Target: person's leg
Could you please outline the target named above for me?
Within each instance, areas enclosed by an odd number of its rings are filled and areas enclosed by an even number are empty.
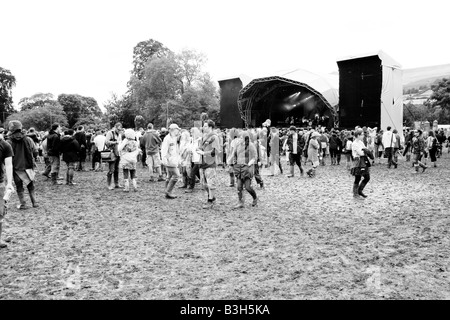
[[[3,198],[5,193],[5,187],[3,183],[1,184],[0,185],[0,249],[8,247],[7,246],[7,245],[1,241],[2,232],[2,228],[3,222],[7,212],[7,210],[5,202]]]
[[[19,209],[27,209],[28,207],[27,208],[24,192],[24,188],[23,183],[19,176],[17,175],[15,171],[13,171],[13,179],[16,186],[16,189],[20,204],[16,207]]]
[[[129,192],[129,169],[124,168],[123,170],[124,186],[124,192]]]
[[[358,192],[358,194],[364,198],[365,198],[368,196],[364,194],[363,191],[365,187],[370,180],[370,175],[369,173],[365,173],[362,175],[363,179],[359,185]]]
[[[359,188],[359,184],[361,180],[361,175],[355,175],[355,178],[353,186],[353,197],[356,199],[361,199],[361,198],[358,192]]]
[[[147,155],[146,157],[146,161],[145,163],[147,166],[150,178],[149,179],[150,182],[155,182],[156,180],[154,176],[154,171],[153,156],[151,155]]]
[[[250,195],[251,195],[253,199],[252,206],[256,206],[257,204],[257,196],[255,190],[252,188],[251,183],[251,179],[247,178],[246,180],[245,178],[244,184],[245,188]]]
[[[174,188],[174,187],[178,180],[180,176],[179,169],[176,167],[166,167],[168,175],[167,182],[168,180],[166,191],[166,198],[170,199],[174,199],[177,197],[173,195],[172,196],[172,192]]]
[[[114,182],[115,188],[122,188],[122,187],[119,183],[119,167],[120,157],[117,157],[116,161],[114,163],[114,168],[113,166],[114,171],[113,174],[114,178]]]
[[[134,169],[130,170],[130,177],[133,185],[133,189],[136,193],[138,190],[136,176],[136,171],[137,170]]]
[[[239,209],[244,207],[243,192],[243,183],[242,179],[238,178],[236,178],[237,189],[238,195],[238,202],[234,209]]]
[[[429,153],[430,153],[430,160],[434,167],[436,167],[436,160],[437,162],[436,151],[438,150],[434,149],[431,149]]]
[[[29,192],[31,202],[33,207],[35,208],[39,207],[39,206],[37,202],[35,192],[35,188],[34,181],[31,181],[27,186],[27,188]]]
[[[300,173],[302,176],[304,173],[304,171],[301,164],[301,153],[297,153],[299,154],[295,155],[295,162],[298,167],[299,167]]]
[[[229,168],[229,172],[230,182],[229,187],[234,187],[235,185],[235,179],[233,165],[230,165]]]
[[[199,165],[197,164],[191,163],[191,169],[189,175],[189,185],[186,191],[184,191],[188,193],[192,192],[195,186],[196,174],[197,174],[199,169]]]
[[[211,209],[213,206],[216,199],[214,193],[214,191],[216,187],[216,168],[208,168],[204,170],[205,187],[208,193],[208,201],[203,208],[206,209]]]
[[[49,157],[47,156],[48,157],[44,157],[45,168],[43,172],[42,173],[45,177],[50,178],[51,169],[51,165]]]
[[[51,175],[52,183],[53,185],[57,185],[59,184],[57,181],[59,173],[60,165],[60,161],[59,156],[50,156],[51,170]]]
[[[108,168],[107,179],[107,183],[109,190],[113,190],[114,188],[114,183],[113,185],[112,180],[114,172],[115,162],[111,161],[112,162],[108,162]]]
[[[294,177],[294,163],[295,165],[294,155],[291,153],[289,153],[289,166],[290,174],[286,177],[291,178],[289,177]]]
[[[261,188],[264,188],[264,183],[261,176],[259,172],[259,168],[258,164],[254,164],[254,176],[257,183],[258,184],[259,184]]]

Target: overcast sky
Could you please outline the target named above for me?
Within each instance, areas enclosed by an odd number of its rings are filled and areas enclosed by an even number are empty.
[[[94,97],[101,107],[114,91],[118,95],[125,93],[131,70],[133,48],[138,42],[150,39],[158,40],[173,51],[178,52],[185,47],[203,52],[209,58],[206,68],[215,80],[242,74],[253,75],[295,67],[322,73],[337,71],[336,58],[382,50],[400,63],[405,69],[450,63],[450,43],[448,39],[450,2],[442,0],[413,1],[381,0],[374,1],[286,0],[255,1],[243,0],[204,1],[200,0],[128,0],[124,1],[82,0],[71,1],[61,0],[2,0],[1,9],[0,66],[10,70],[18,82],[12,94],[16,106],[21,98],[40,92],[54,94],[71,93]]]

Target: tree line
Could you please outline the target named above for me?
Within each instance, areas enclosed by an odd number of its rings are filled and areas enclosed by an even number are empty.
[[[210,74],[203,69],[207,60],[205,55],[192,49],[183,49],[180,53],[175,53],[156,40],[151,39],[137,43],[133,51],[133,66],[125,95],[119,96],[114,93],[104,104],[107,113],[102,112],[96,100],[91,97],[86,97],[76,94],[59,94],[56,99],[51,93],[37,93],[29,97],[23,98],[19,101],[20,111],[14,110],[11,91],[16,83],[16,79],[9,70],[0,68],[0,110],[3,116],[2,121],[4,126],[11,120],[20,120],[25,127],[34,127],[38,130],[47,130],[53,122],[57,122],[64,126],[72,128],[82,125],[89,128],[108,128],[118,121],[122,122],[125,127],[134,128],[144,127],[148,122],[152,122],[158,127],[162,127],[174,122],[181,126],[193,126],[195,121],[200,119],[201,115],[207,113],[209,117],[217,122],[219,118],[219,94],[217,86],[211,79]]]

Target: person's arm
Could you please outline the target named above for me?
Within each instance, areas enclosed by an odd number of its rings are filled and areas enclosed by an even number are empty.
[[[250,144],[249,147],[249,153],[252,157],[249,161],[248,166],[252,166],[257,160],[256,153],[256,149],[254,145],[252,144]]]
[[[5,190],[14,190],[13,181],[13,172],[12,157],[8,157],[6,158],[5,159],[5,171],[6,185]]]
[[[121,152],[125,146],[128,141],[129,140],[125,138],[119,145],[118,148],[118,152]]]

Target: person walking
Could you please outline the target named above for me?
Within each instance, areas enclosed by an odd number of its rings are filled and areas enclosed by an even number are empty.
[[[394,152],[393,152],[395,144],[395,136],[393,132],[392,133],[391,128],[392,127],[388,126],[387,131],[383,133],[382,139],[382,143],[384,147],[385,157],[387,157],[388,164],[388,168],[391,168],[392,165],[394,165],[394,168],[397,168],[397,164],[394,160]]]
[[[197,177],[200,180],[200,175],[201,155],[197,151],[201,145],[202,135],[200,131],[197,127],[192,127],[190,131],[191,133],[191,140],[190,144],[188,148],[190,152],[191,165],[190,166],[191,168],[189,174],[189,179],[188,177],[189,184],[184,193],[192,193],[194,189]]]
[[[161,181],[165,180],[162,176],[161,163],[160,148],[162,141],[160,137],[157,133],[152,123],[147,124],[147,130],[143,136],[140,140],[140,145],[142,150],[145,151],[145,162],[149,172],[150,178],[150,182]],[[155,170],[157,175],[156,177],[154,174]]]
[[[236,162],[233,167],[237,183],[238,199],[238,204],[234,207],[235,209],[244,208],[245,204],[243,198],[243,192],[244,186],[247,191],[253,198],[252,206],[256,206],[258,201],[256,193],[251,184],[253,176],[254,169],[254,165],[256,161],[256,149],[254,145],[250,140],[249,133],[245,131],[241,133],[241,137],[235,148],[229,156],[229,158],[235,158]]]
[[[216,172],[216,155],[219,151],[219,144],[217,135],[214,132],[215,123],[211,120],[206,120],[203,126],[203,135],[200,148],[196,151],[202,156],[202,163],[200,167],[200,175],[203,182],[203,185],[208,194],[208,198],[207,202],[203,207],[203,209],[212,209],[215,203],[216,199],[214,192],[216,188],[217,183]]]
[[[412,140],[413,165],[415,169],[415,173],[418,173],[420,166],[422,169],[422,173],[428,168],[426,165],[421,162],[422,156],[424,155],[425,151],[426,143],[423,138],[422,135],[422,130],[418,129],[420,130],[415,131],[415,135]]]
[[[120,158],[118,150],[118,146],[122,140],[121,129],[122,131],[122,125],[119,121],[111,130],[107,132],[105,140],[105,144],[107,148],[109,148],[112,152],[112,157],[110,161],[108,161],[109,165],[109,169],[107,175],[107,184],[109,190],[113,190],[116,188],[123,188],[119,183],[119,168]],[[114,184],[112,181],[114,177]]]
[[[319,160],[320,144],[318,140],[321,136],[321,134],[317,132],[312,132],[310,136],[308,147],[308,159],[312,164],[312,168],[310,169],[306,172],[309,177],[315,177],[316,173],[316,168],[319,166],[320,162]]]
[[[59,149],[61,126],[57,123],[52,124],[52,125],[48,135],[47,136],[47,152],[49,157],[51,168],[50,176],[51,176],[52,185],[57,185],[62,184],[58,182],[60,163],[60,153]]]
[[[129,179],[131,179],[134,192],[138,191],[136,176],[136,172],[138,159],[138,156],[141,151],[139,147],[139,143],[136,137],[136,132],[132,129],[126,129],[124,135],[125,133],[125,138],[119,143],[118,150],[120,157],[119,167],[123,169],[124,187],[124,192],[129,192],[130,183]]]
[[[433,167],[437,167],[436,163],[437,159],[436,155],[438,150],[438,141],[436,137],[435,138],[435,134],[432,130],[428,132],[430,133],[429,134],[426,142],[426,146],[428,150],[428,152],[430,156],[430,160],[433,165]]]
[[[354,164],[352,169],[352,173],[355,177],[353,188],[353,197],[358,200],[362,200],[367,197],[363,192],[364,188],[370,180],[370,173],[369,168],[371,165],[368,157],[373,160],[373,156],[369,150],[366,147],[363,142],[364,134],[362,129],[357,129],[355,132],[355,139],[352,145],[352,156],[354,160]]]
[[[286,177],[290,178],[295,176],[295,165],[299,166],[300,174],[303,175],[304,171],[301,164],[302,148],[302,137],[299,137],[295,126],[291,126],[289,129],[289,133],[286,144],[289,154],[290,174]]]
[[[8,245],[2,242],[2,229],[4,220],[7,213],[7,201],[9,201],[9,197],[7,195],[11,195],[14,190],[13,182],[13,151],[11,145],[4,140],[3,131],[0,134],[0,249],[6,248]],[[5,194],[7,198],[5,201]]]
[[[165,167],[167,171],[167,176],[165,186],[165,197],[168,199],[174,199],[178,197],[171,194],[180,176],[179,167],[181,160],[179,152],[178,137],[181,129],[179,128],[177,124],[173,123],[169,127],[169,134],[164,137],[161,148],[161,155],[162,163]]]
[[[74,137],[77,141],[80,147],[80,148],[78,156],[78,162],[76,165],[76,170],[79,171],[83,171],[83,164],[86,160],[87,152],[87,144],[85,131],[83,126],[79,126],[76,133],[75,133]]]
[[[79,158],[80,146],[78,140],[74,136],[74,130],[70,129],[64,132],[64,136],[61,139],[60,146],[60,150],[63,156],[62,157],[63,161],[65,162],[67,167],[66,176],[66,185],[73,186],[77,183],[73,182],[75,168],[77,163],[79,162]]]
[[[235,162],[235,159],[229,156],[239,141],[239,137],[238,130],[235,128],[231,128],[228,134],[227,149],[226,154],[227,152],[227,159],[228,171],[230,179],[229,187],[234,187],[235,185],[235,180],[234,171],[233,167]]]
[[[283,174],[283,171],[280,160],[280,152],[279,154],[280,149],[279,144],[280,146],[279,132],[277,128],[273,127],[271,127],[269,144],[270,146],[270,162],[271,176],[275,176],[275,172],[276,166],[278,166],[281,174]]]
[[[27,209],[24,193],[24,187],[27,187],[32,204],[34,208],[38,207],[36,198],[34,180],[35,180],[34,161],[38,151],[32,139],[26,136],[22,131],[22,123],[17,120],[13,120],[8,123],[9,134],[6,141],[11,145],[13,152],[13,177],[20,203],[17,207],[19,209]]]

